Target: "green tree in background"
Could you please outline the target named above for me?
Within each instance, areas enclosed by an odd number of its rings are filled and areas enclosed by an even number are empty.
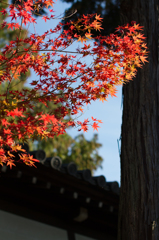
[[[77,136],[73,139],[70,135],[66,134],[65,134],[57,136],[53,139],[43,140],[38,142],[36,148],[34,145],[34,149],[43,149],[46,153],[46,156],[49,157],[58,156],[62,159],[63,163],[66,163],[73,162],[77,164],[79,170],[85,169],[89,169],[93,172],[95,170],[99,167],[101,167],[101,164],[103,160],[103,158],[99,155],[98,150],[102,145],[103,144],[98,143],[98,135],[94,134],[93,138],[90,141],[86,140],[83,134]]]

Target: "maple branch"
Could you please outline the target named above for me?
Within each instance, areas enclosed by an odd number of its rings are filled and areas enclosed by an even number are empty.
[[[51,50],[45,49],[38,49],[36,50],[30,50],[33,52],[38,52],[36,51],[41,52],[46,52],[44,51],[48,52],[46,51],[51,52],[61,52],[65,53],[78,54],[83,54],[79,52],[68,51],[58,50],[53,50],[49,49]],[[20,51],[19,53],[27,52],[29,51],[22,50],[24,51]],[[93,54],[93,53],[92,52],[92,54]]]
[[[69,14],[61,19],[65,20],[64,19],[72,17],[73,15],[77,13],[77,9],[73,10],[73,11],[69,16]]]
[[[19,29],[19,33],[17,45],[16,52],[18,52],[19,41],[22,29],[22,26],[23,16],[21,20],[21,25]],[[23,1],[22,2],[23,4]]]

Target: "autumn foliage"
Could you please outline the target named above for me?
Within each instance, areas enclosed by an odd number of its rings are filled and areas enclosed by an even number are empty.
[[[109,94],[115,95],[116,87],[131,80],[135,75],[138,67],[141,67],[146,60],[146,49],[145,38],[141,33],[142,27],[135,23],[117,28],[116,33],[104,37],[100,35],[101,23],[102,19],[96,14],[92,14],[87,16],[83,16],[76,22],[67,23],[67,30],[63,30],[63,24],[61,23],[40,35],[36,33],[31,33],[26,38],[21,36],[21,31],[23,26],[29,27],[29,24],[35,24],[36,20],[33,14],[34,11],[38,12],[39,6],[52,7],[48,9],[50,15],[41,17],[46,23],[46,28],[49,21],[55,18],[53,14],[53,0],[25,1],[21,0],[18,4],[9,4],[7,9],[3,9],[0,14],[6,15],[8,12],[10,17],[10,22],[3,22],[0,26],[2,30],[6,26],[10,29],[18,29],[19,33],[15,39],[7,44],[2,50],[0,54],[0,84],[7,82],[7,90],[0,95],[0,164],[6,163],[11,166],[14,160],[14,152],[23,151],[18,158],[28,164],[33,164],[33,159],[22,150],[18,142],[25,142],[29,139],[35,140],[38,137],[45,138],[47,137],[52,138],[57,135],[65,133],[66,127],[77,127],[81,130],[87,131],[90,124],[97,131],[101,121],[94,118],[87,119],[83,122],[78,121],[76,118],[77,113],[81,112],[84,105],[99,99],[103,101],[106,100]],[[25,73],[31,68],[36,74],[37,80],[32,80],[30,89],[25,88],[20,91],[11,89],[12,82],[19,79],[20,73]],[[57,106],[54,111],[49,113],[34,111],[35,106],[39,102],[47,107],[49,101],[51,101]],[[83,44],[73,51],[68,50],[75,40]],[[100,32],[98,37],[93,37],[92,32],[94,29]],[[84,62],[88,55],[91,59],[89,65]],[[71,118],[67,118],[68,114]]]

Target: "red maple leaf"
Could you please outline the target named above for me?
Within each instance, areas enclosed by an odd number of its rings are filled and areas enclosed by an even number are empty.
[[[98,124],[94,122],[92,126],[93,128],[93,130],[97,130],[97,132],[99,127]]]
[[[88,130],[88,126],[86,124],[82,124],[81,129],[85,132],[89,131]]]
[[[0,12],[2,12],[2,16],[3,14],[5,16],[7,13],[6,9],[2,9]]]
[[[15,26],[15,23],[8,23],[8,30],[10,27],[13,31],[13,27]]]
[[[12,110],[13,111],[8,112],[7,116],[12,116],[13,117],[17,116],[18,117],[24,117],[24,116],[21,110],[20,112],[17,107],[16,109]]]
[[[41,19],[44,19],[45,22],[50,19],[46,16],[45,16]]]
[[[98,121],[98,120],[92,117],[91,117],[93,121]]]
[[[2,121],[1,119],[2,125],[6,126],[10,124],[8,122],[6,119],[2,119]]]

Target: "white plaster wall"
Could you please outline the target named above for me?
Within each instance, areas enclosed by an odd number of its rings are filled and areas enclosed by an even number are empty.
[[[67,233],[65,230],[54,227],[31,220],[22,217],[6,212],[0,210],[0,240],[67,240]],[[82,238],[78,239],[76,240],[89,240],[89,237],[88,239]]]

